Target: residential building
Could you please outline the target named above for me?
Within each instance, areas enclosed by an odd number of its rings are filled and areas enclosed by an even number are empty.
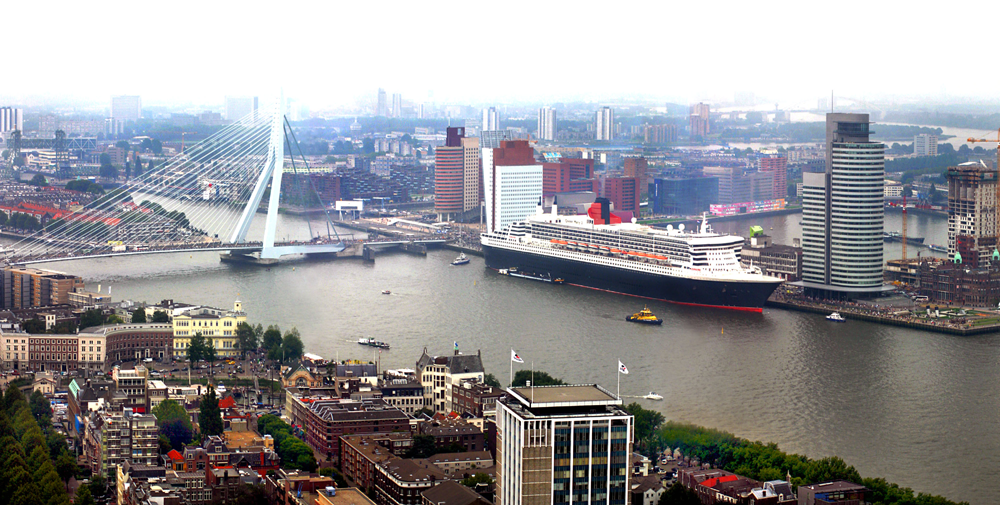
[[[973,267],[963,264],[961,255],[957,253],[953,261],[935,261],[925,257],[919,259],[917,278],[917,282],[910,285],[919,286],[919,293],[938,303],[978,306],[993,306],[1000,297],[1000,265],[992,264],[988,266]],[[909,277],[898,271],[897,276],[902,278]],[[912,270],[912,265],[906,265],[906,270]]]
[[[453,355],[435,356],[429,355],[425,347],[415,366],[416,374],[424,388],[424,407],[446,414],[454,411],[453,388],[458,387],[463,380],[476,380],[480,382],[484,380],[485,373],[480,352],[468,355],[459,353],[457,347]]]
[[[387,375],[383,380],[379,382],[378,387],[382,393],[382,398],[387,404],[392,406],[411,416],[424,407],[424,388],[422,383],[414,377],[395,377]]]
[[[539,109],[538,117],[537,136],[538,140],[547,140],[551,141],[556,139],[557,125],[557,113],[555,109],[546,106]]]
[[[464,219],[469,211],[475,210],[477,217],[480,204],[480,192],[481,170],[479,139],[474,137],[465,137],[465,127],[448,127],[445,146],[438,147],[435,151],[435,210],[442,221]]]
[[[16,130],[23,131],[23,109],[10,107],[0,107],[0,139],[6,138],[8,133]]]
[[[392,109],[391,113],[393,118],[398,118],[402,117],[402,97],[400,93],[394,93],[392,96]]]
[[[3,278],[0,282],[0,308],[9,310],[60,305],[66,305],[70,303],[70,294],[79,290],[84,290],[84,281],[78,276],[52,271],[22,266],[9,266],[4,268],[0,274]]]
[[[107,325],[82,329],[80,333],[82,349],[84,339],[88,342],[96,342],[96,353],[100,353],[100,344],[105,344],[105,355],[107,361],[120,362],[138,361],[147,358],[169,358],[171,349],[173,345],[173,325],[166,323],[130,323],[121,325]],[[105,357],[95,353],[93,358],[103,360],[99,364],[103,367]],[[90,356],[81,356],[83,362],[91,362]],[[86,351],[90,352],[90,343]],[[95,365],[88,368],[97,368]]]
[[[602,140],[609,141],[614,140],[615,134],[614,109],[605,105],[595,113],[595,140]]]
[[[630,476],[628,455],[632,453],[632,417],[621,408],[622,400],[597,384],[509,388],[508,395],[497,402],[496,494],[495,503],[499,505],[564,504],[586,504],[628,505],[630,501]]]
[[[689,177],[685,178],[656,178],[650,186],[649,200],[653,207],[653,214],[683,216],[694,215],[710,211],[710,205],[718,200],[719,190],[719,179],[712,177]]]
[[[111,107],[111,119],[115,121],[128,122],[137,122],[142,116],[141,100],[140,96],[128,95],[112,96]]]
[[[240,352],[236,332],[238,324],[246,322],[247,314],[243,311],[242,302],[237,299],[231,311],[210,307],[196,307],[174,315],[172,320],[173,332],[173,359],[185,359],[191,337],[199,333],[215,348],[217,356],[221,358],[238,356]]]
[[[315,505],[376,505],[359,487],[352,487],[350,488],[337,488],[334,493],[325,492],[317,494]]]
[[[481,419],[488,412],[496,410],[496,400],[505,394],[502,388],[487,385],[475,380],[464,380],[452,388],[452,397],[453,411],[459,414],[467,414]]]
[[[84,439],[84,456],[87,464],[93,473],[103,475],[107,478],[112,478],[116,471],[116,466],[126,461],[139,465],[156,466],[159,459],[158,450],[158,429],[155,416],[147,414],[137,414],[127,409],[122,412],[93,412],[88,419]]]
[[[543,184],[543,195],[548,196],[558,193],[584,191],[588,192],[599,193],[599,181],[594,175],[594,159],[576,158],[560,158],[557,162],[542,162]]]
[[[115,386],[115,391],[122,394],[127,398],[123,406],[137,413],[145,413],[149,411],[147,391],[148,371],[145,367],[140,365],[132,369],[122,369],[117,366],[113,368],[111,376]]]
[[[375,501],[379,505],[422,505],[421,493],[446,480],[447,476],[431,464],[421,465],[414,460],[396,458],[384,462],[376,466],[374,491],[376,495]]]
[[[334,486],[333,478],[295,470],[280,469],[265,478],[265,489],[268,499],[268,503],[276,505],[314,505],[318,497],[326,492],[326,489]]]
[[[690,107],[689,125],[690,135],[693,137],[698,136],[703,137],[711,133],[710,122],[710,105],[702,103],[698,103]]]
[[[390,407],[382,399],[357,400],[323,397],[305,397],[286,390],[286,411],[291,423],[301,425],[306,433],[305,441],[315,450],[337,462],[340,455],[340,436],[347,434],[380,434],[410,431],[409,417],[397,409]]]
[[[639,212],[640,198],[640,182],[638,178],[625,176],[627,177],[608,177],[603,180],[603,197],[608,199],[614,206],[614,211],[627,212],[632,212],[635,217],[638,217]]]
[[[827,117],[826,169],[824,173],[803,173],[803,216],[802,221],[803,277],[801,283],[807,294],[828,298],[860,298],[874,296],[886,289],[883,285],[884,161],[884,144],[870,140],[869,114],[829,113]]]
[[[493,505],[490,501],[468,487],[453,481],[449,480],[440,483],[422,492],[422,500],[421,505]]]
[[[980,161],[964,163],[947,170],[948,188],[948,256],[954,258],[959,254],[963,263],[975,268],[985,264],[997,255],[998,216],[997,211],[997,183],[998,173],[996,169]]]
[[[454,451],[459,447],[472,452],[485,450],[485,440],[482,430],[478,427],[467,422],[463,419],[458,417],[450,417],[438,414],[433,419],[419,423],[417,427],[419,434],[434,437],[435,445],[441,450]]]
[[[936,156],[938,153],[938,136],[930,134],[919,134],[914,136],[913,153],[916,156]]]
[[[376,472],[376,466],[391,459],[398,457],[412,447],[412,435],[408,432],[403,433],[391,433],[376,435],[345,435],[340,437],[340,468],[344,475],[352,479],[357,487],[367,490],[373,486]]]
[[[628,157],[624,158],[624,177],[631,177],[637,179],[641,195],[645,195],[648,191],[648,181],[647,177],[648,169],[648,163],[647,158],[641,157]]]
[[[634,479],[631,488],[631,501],[632,505],[658,505],[660,499],[666,490],[661,481],[659,476],[654,475],[650,475],[639,479]]]
[[[776,199],[781,198],[786,198],[788,193],[787,184],[787,157],[782,155],[768,155],[758,160],[759,166],[758,170],[762,173],[769,173],[773,174],[772,180],[773,182],[772,198]]]
[[[677,142],[677,127],[672,124],[663,124],[653,125],[647,124],[643,126],[643,137],[644,143],[651,144],[661,144]]]
[[[526,140],[502,141],[502,147],[494,149],[482,149],[482,164],[484,173],[486,226],[488,231],[496,231],[535,212],[543,194],[543,165],[534,160],[534,151]]]
[[[490,131],[501,130],[499,112],[496,107],[489,107],[482,110],[482,114],[481,131]]]
[[[866,504],[873,500],[872,492],[864,486],[841,480],[818,484],[798,486],[798,505],[845,505]]]
[[[891,183],[887,181],[884,190],[884,195],[886,199],[899,199],[903,197],[904,186],[899,183]]]
[[[490,452],[485,450],[469,451],[451,453],[439,453],[425,459],[428,463],[432,464],[447,475],[457,479],[483,472],[488,469],[494,466],[494,462]]]
[[[254,96],[225,96],[225,119],[230,122],[247,119],[252,121],[259,108],[258,97]]]

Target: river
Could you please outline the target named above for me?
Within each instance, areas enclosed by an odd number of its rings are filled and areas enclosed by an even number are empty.
[[[391,343],[393,349],[381,355],[382,367],[413,367],[423,348],[432,353],[450,353],[456,340],[464,353],[482,352],[487,370],[506,382],[511,347],[517,350],[526,364],[571,382],[597,382],[614,389],[619,358],[632,372],[621,377],[621,394],[635,397],[654,390],[664,396],[664,402],[638,401],[671,419],[722,429],[750,439],[776,442],[785,450],[815,457],[840,456],[866,476],[878,476],[918,490],[983,505],[994,502],[993,470],[1000,467],[1000,371],[1000,335],[958,337],[853,321],[834,325],[818,315],[771,309],[754,314],[650,302],[649,308],[667,322],[660,328],[625,323],[624,316],[641,308],[645,301],[581,288],[551,285],[495,275],[475,256],[469,266],[451,267],[455,252],[438,249],[424,257],[400,253],[381,254],[373,264],[356,260],[290,261],[268,268],[220,263],[217,253],[192,253],[83,260],[51,264],[52,268],[84,276],[89,288],[113,289],[113,298],[155,302],[166,298],[227,308],[239,297],[253,322],[299,328],[308,351],[332,358],[373,358],[373,351],[354,343],[358,337],[371,335]],[[798,236],[799,214],[721,223],[716,228],[740,231],[759,223],[781,243]],[[944,217],[910,215],[909,231],[934,243],[945,244]],[[304,224],[284,215],[278,235],[302,236]],[[888,214],[886,230],[899,229],[900,214]],[[898,254],[898,244],[889,246],[889,255]]]

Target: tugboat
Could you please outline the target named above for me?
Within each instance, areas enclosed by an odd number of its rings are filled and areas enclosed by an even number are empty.
[[[645,399],[659,401],[660,401],[664,400],[662,396],[654,392],[648,392],[650,393],[642,397]]]
[[[551,273],[547,272],[543,274],[519,270],[515,267],[511,267],[507,269],[499,269],[498,272],[500,275],[504,275],[555,284],[561,285],[566,283],[562,277],[556,278],[552,278]]]
[[[658,325],[662,324],[663,320],[658,318],[645,306],[641,311],[632,315],[626,317],[627,321],[645,324]]]
[[[390,295],[391,293],[391,291],[389,290],[383,290],[381,293],[381,294],[386,295]]]
[[[461,252],[459,256],[450,264],[455,265],[461,265],[468,264],[470,261],[463,251]]]
[[[358,339],[358,344],[373,347],[384,349],[390,349],[390,344],[380,341],[378,341],[372,337],[363,337]]]
[[[830,321],[837,322],[846,322],[846,319],[837,312],[834,312],[827,316],[826,315],[826,319]]]

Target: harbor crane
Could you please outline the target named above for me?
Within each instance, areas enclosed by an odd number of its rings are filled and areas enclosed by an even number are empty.
[[[996,194],[994,216],[994,249],[992,257],[995,259],[1000,257],[1000,181],[995,180],[996,190]],[[997,174],[1000,174],[1000,129],[997,129],[997,140],[982,138],[967,138],[967,143],[988,142],[997,143]]]

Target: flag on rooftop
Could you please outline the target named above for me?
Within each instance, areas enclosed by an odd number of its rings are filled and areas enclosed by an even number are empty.
[[[511,361],[518,363],[524,363],[523,359],[512,349],[511,352]]]
[[[619,370],[620,373],[625,374],[629,374],[629,372],[626,366],[619,360],[618,364]]]

